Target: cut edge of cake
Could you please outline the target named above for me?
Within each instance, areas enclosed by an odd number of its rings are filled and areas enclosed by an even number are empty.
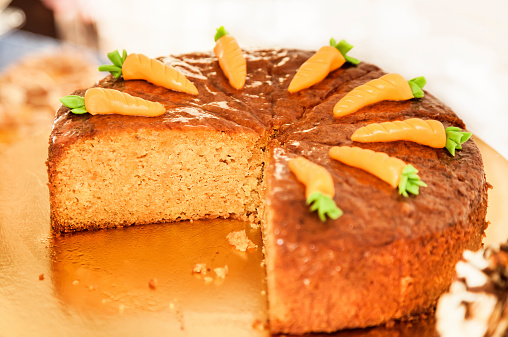
[[[56,232],[65,232],[185,220],[194,220],[220,217],[256,221],[261,199],[259,193],[262,182],[262,170],[265,160],[265,140],[255,132],[229,133],[198,128],[187,130],[150,130],[142,129],[129,133],[113,132],[105,135],[80,139],[64,150],[57,144],[50,144],[50,153],[48,161],[48,171],[50,184],[51,216],[52,224]],[[92,192],[100,190],[100,195]]]

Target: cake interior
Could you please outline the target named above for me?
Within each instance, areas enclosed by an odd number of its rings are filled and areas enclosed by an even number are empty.
[[[260,204],[259,192],[262,181],[264,154],[260,136],[254,133],[228,133],[212,130],[171,130],[159,131],[142,129],[132,133],[113,132],[104,136],[80,140],[69,148],[56,168],[53,196],[56,200],[52,216],[60,230],[67,231],[181,220],[217,218],[253,219]]]

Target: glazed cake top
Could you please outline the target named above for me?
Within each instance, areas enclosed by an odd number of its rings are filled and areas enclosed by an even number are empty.
[[[452,110],[428,93],[423,98],[406,101],[386,101],[368,106],[348,116],[334,118],[332,111],[336,102],[352,89],[384,74],[378,67],[363,62],[356,66],[347,63],[310,88],[291,94],[286,89],[300,65],[312,55],[311,51],[278,49],[274,50],[246,50],[247,68],[247,80],[243,90],[233,89],[219,67],[217,60],[212,53],[194,53],[160,59],[174,66],[196,85],[200,95],[194,96],[176,92],[139,80],[126,81],[108,76],[97,86],[116,89],[149,100],[163,103],[168,111],[163,116],[151,118],[114,115],[74,115],[64,106],[57,113],[50,141],[50,160],[58,159],[67,146],[80,139],[118,132],[132,132],[144,128],[159,130],[173,129],[184,130],[199,128],[233,133],[240,132],[255,133],[271,141],[273,169],[268,175],[272,192],[271,201],[272,207],[287,210],[278,213],[276,221],[280,238],[285,242],[299,242],[303,240],[318,243],[322,241],[353,244],[381,245],[400,239],[441,232],[453,224],[466,222],[468,216],[485,196],[485,181],[481,156],[473,141],[467,141],[453,158],[446,149],[437,149],[405,141],[386,143],[355,143],[349,138],[356,129],[368,123],[401,120],[415,117],[440,121],[446,126],[466,127]],[[428,185],[418,196],[402,197],[386,183],[364,171],[330,159],[328,153],[330,146],[352,145],[383,152],[401,159],[417,168],[421,179]],[[315,213],[311,213],[305,203],[304,188],[289,171],[286,161],[298,154],[327,168],[332,174],[336,189],[335,202],[345,213],[342,217],[322,223]],[[82,95],[85,90],[76,92]]]

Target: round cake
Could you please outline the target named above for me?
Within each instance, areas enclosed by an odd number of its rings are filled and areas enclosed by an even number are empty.
[[[314,54],[310,51],[280,49],[243,51],[247,62],[247,77],[242,90],[231,87],[213,53],[197,53],[161,58],[162,63],[170,64],[187,77],[197,87],[198,95],[175,92],[142,80],[126,80],[110,76],[98,83],[98,87],[114,89],[164,105],[166,112],[158,117],[74,114],[66,106],[58,110],[50,140],[48,167],[52,226],[57,233],[172,221],[221,217],[248,220],[262,225],[266,263],[270,327],[273,333],[299,333],[366,327],[428,311],[451,283],[455,265],[465,249],[476,250],[480,248],[486,226],[487,188],[481,155],[473,140],[469,140],[452,156],[445,148],[434,148],[407,141],[360,143],[350,140],[354,131],[367,124],[416,118],[437,120],[444,125],[465,129],[464,123],[453,111],[426,91],[424,97],[403,101],[385,101],[369,105],[344,117],[334,117],[333,106],[353,89],[385,74],[378,67],[364,62],[355,65],[347,63],[313,86],[293,93],[288,92],[289,84],[300,66]],[[353,146],[385,153],[415,167],[427,187],[421,187],[418,195],[402,196],[391,186],[370,173],[330,158],[329,149],[335,146]],[[303,157],[327,169],[333,179],[335,204],[344,212],[339,218],[323,221],[306,204],[305,187],[288,168],[289,159]],[[83,97],[84,89],[74,93]]]

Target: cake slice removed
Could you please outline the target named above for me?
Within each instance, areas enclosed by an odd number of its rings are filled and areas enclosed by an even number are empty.
[[[263,153],[259,145],[259,135],[253,132],[224,132],[203,128],[173,129],[157,129],[143,128],[120,131],[111,126],[103,130],[102,134],[78,138],[69,135],[66,140],[51,144],[48,168],[50,178],[51,216],[53,226],[57,232],[68,232],[92,229],[154,223],[168,221],[222,217],[244,219],[255,213],[259,203],[258,186],[261,176]],[[131,122],[126,118],[125,125]]]

